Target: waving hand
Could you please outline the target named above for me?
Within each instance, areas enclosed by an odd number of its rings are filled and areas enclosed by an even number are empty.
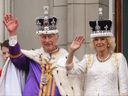
[[[4,23],[8,31],[10,36],[16,35],[16,31],[18,26],[18,22],[17,19],[16,19],[10,14],[6,14],[4,17],[3,23]]]
[[[81,47],[81,45],[84,41],[85,40],[83,36],[77,36],[73,41],[71,45],[70,46],[70,50],[75,51]]]

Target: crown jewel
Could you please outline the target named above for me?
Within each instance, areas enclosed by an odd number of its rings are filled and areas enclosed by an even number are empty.
[[[103,20],[102,17],[102,8],[99,8],[99,10],[100,20],[96,21],[89,21],[89,24],[92,29],[91,35],[90,36],[91,38],[98,37],[109,36],[113,36],[113,33],[111,32],[112,22],[111,20]]]
[[[37,34],[41,35],[39,34],[54,34],[58,33],[57,27],[56,26],[57,22],[57,18],[55,17],[49,17],[48,10],[49,9],[48,6],[45,6],[44,9],[44,16],[43,16],[36,18],[36,24],[38,28],[37,33]]]

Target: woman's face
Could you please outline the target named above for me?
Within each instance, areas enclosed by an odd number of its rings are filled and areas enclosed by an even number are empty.
[[[2,53],[2,56],[4,60],[5,62],[10,55],[9,52],[9,48],[3,46],[1,49]]]
[[[107,37],[95,37],[93,40],[94,48],[95,48],[97,52],[102,52],[108,50],[108,44]]]

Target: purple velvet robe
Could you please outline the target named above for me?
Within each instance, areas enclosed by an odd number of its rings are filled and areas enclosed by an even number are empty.
[[[40,88],[40,81],[42,80],[40,80],[42,72],[41,73],[41,68],[40,64],[39,64],[36,62],[27,57],[23,54],[15,58],[11,58],[11,60],[14,64],[19,70],[26,70],[24,71],[28,72],[27,78],[23,92],[23,96],[38,96]],[[11,45],[9,49],[11,55],[15,56],[16,55],[20,53],[21,51],[20,52],[20,47],[18,43],[13,47]],[[60,94],[57,86],[55,84],[54,96],[60,96]],[[54,78],[52,74],[52,79],[49,91],[49,93],[50,91],[49,96],[51,96],[52,90],[52,85]],[[43,93],[43,88],[42,91]]]

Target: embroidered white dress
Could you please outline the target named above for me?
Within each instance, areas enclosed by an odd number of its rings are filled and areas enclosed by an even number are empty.
[[[91,65],[87,65],[90,64],[86,61],[88,61],[88,59],[86,55],[80,63],[79,62],[79,67],[73,69],[71,72],[78,74],[85,72],[85,77],[84,92],[84,96],[118,96],[120,94],[124,93],[128,93],[128,72],[127,63],[125,57],[120,53],[119,52],[115,58],[115,55],[112,55],[110,59],[104,62],[99,62],[96,57],[96,55],[93,55],[93,58],[91,60],[93,59],[93,61]],[[119,87],[118,85],[119,83]]]

